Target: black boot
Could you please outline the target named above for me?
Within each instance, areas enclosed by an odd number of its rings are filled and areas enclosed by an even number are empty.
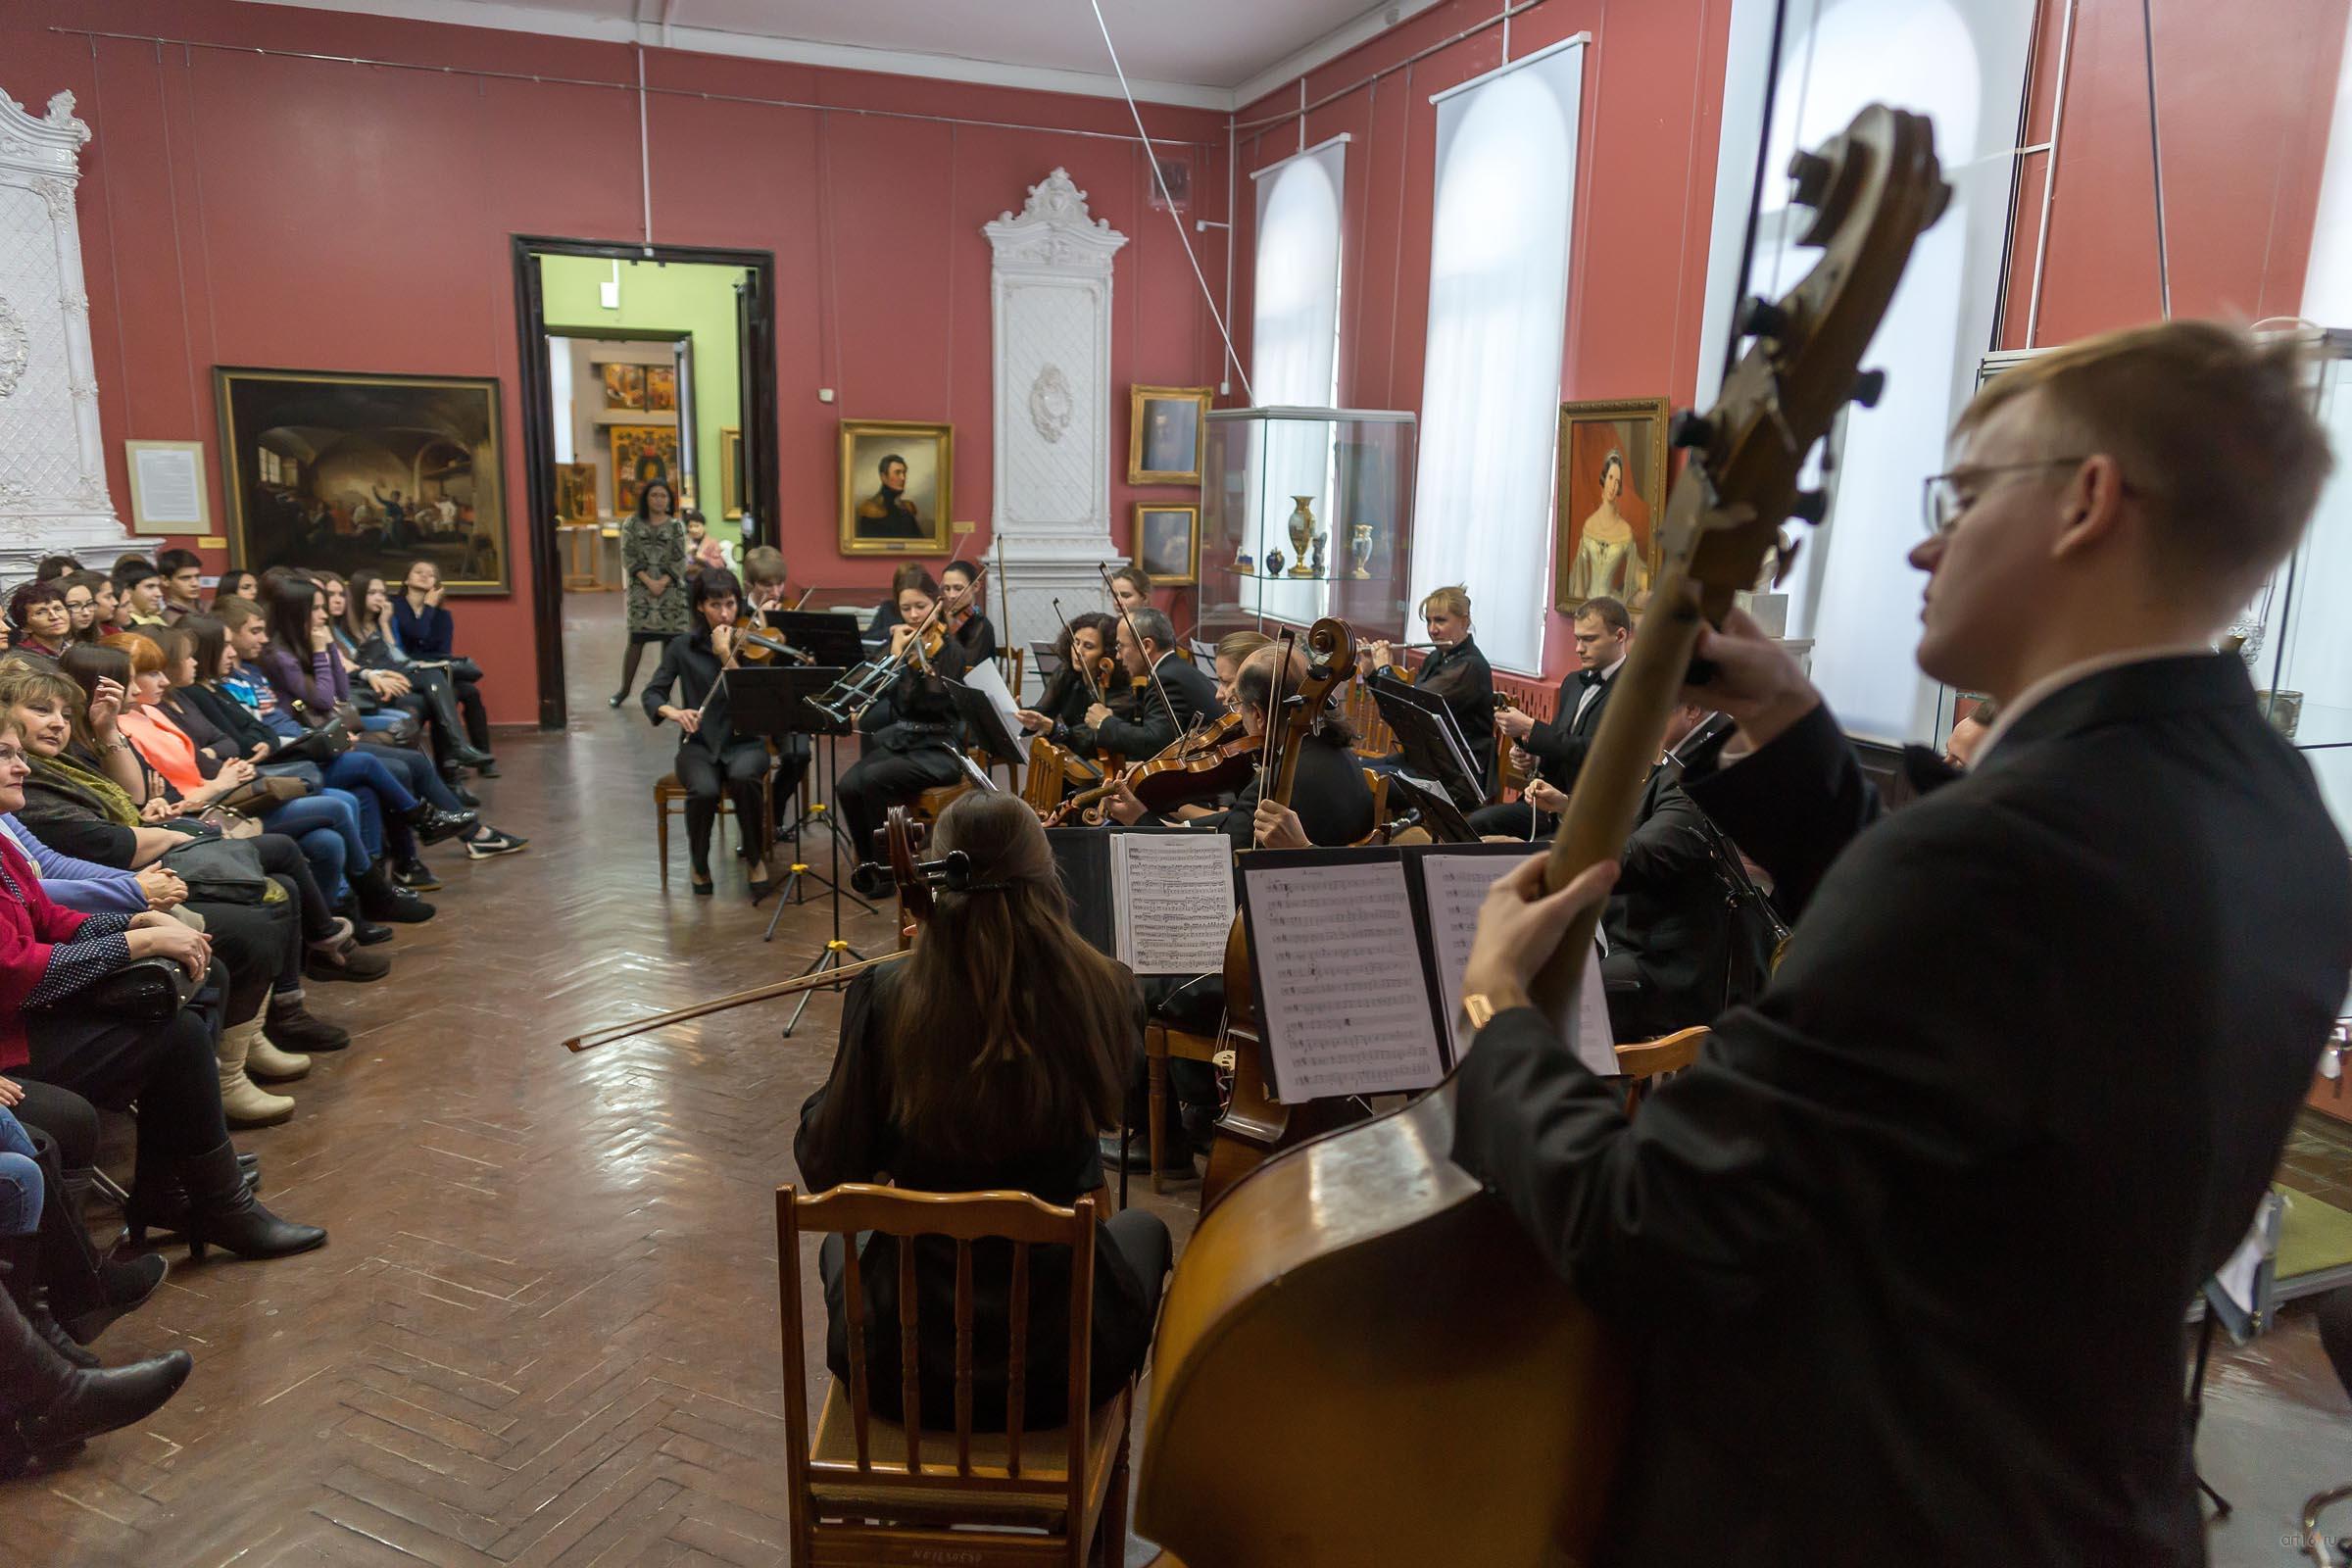
[[[53,1315],[46,1289],[41,1285],[38,1264],[41,1241],[36,1233],[0,1238],[0,1270],[6,1270],[6,1293],[34,1334],[66,1361],[81,1369],[100,1366],[100,1359],[76,1344]]]
[[[478,809],[482,803],[479,797],[469,790],[464,782],[464,771],[453,762],[445,761],[441,764],[444,785],[463,807],[471,809]]]
[[[443,811],[428,802],[420,802],[417,808],[407,815],[406,820],[420,842],[427,845],[436,844],[458,835],[472,827],[478,820],[478,814],[472,810]]]
[[[90,1438],[139,1422],[161,1407],[184,1383],[193,1366],[189,1354],[178,1349],[117,1369],[82,1370],[67,1362],[35,1332],[11,1301],[0,1301],[0,1418],[7,1426],[6,1457],[13,1467],[26,1452],[43,1454],[72,1449]]]
[[[364,912],[369,920],[403,923],[418,923],[433,918],[434,907],[411,891],[394,883],[381,859],[360,876],[351,879]]]
[[[275,1258],[323,1247],[328,1235],[323,1229],[281,1220],[253,1198],[232,1146],[224,1141],[210,1152],[178,1161],[177,1176],[186,1196],[186,1207],[176,1217],[178,1234],[189,1246],[191,1260],[201,1262],[208,1248],[216,1245],[241,1258]],[[163,1195],[150,1199],[149,1176],[143,1163],[123,1214],[134,1244],[142,1243]]]
[[[76,1342],[87,1347],[119,1318],[138,1308],[158,1290],[170,1272],[167,1260],[158,1253],[146,1253],[131,1259],[102,1261],[99,1265],[100,1302],[66,1319],[64,1327]]]
[[[465,743],[453,741],[444,747],[440,754],[443,763],[478,768],[492,764],[495,760],[491,754]]]
[[[281,1050],[300,1053],[324,1053],[348,1049],[352,1037],[343,1028],[317,1018],[308,1012],[305,998],[301,992],[273,993],[270,1000],[265,1032]]]

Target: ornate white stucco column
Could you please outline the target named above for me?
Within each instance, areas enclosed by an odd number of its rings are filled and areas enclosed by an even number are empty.
[[[1127,237],[1090,216],[1083,193],[1058,167],[1030,190],[1021,214],[1004,213],[983,228],[993,247],[992,289],[995,358],[993,515],[1004,578],[993,596],[1003,634],[1016,647],[1059,634],[1054,598],[1070,613],[1104,607],[1097,564],[1124,562],[1112,554],[1108,494],[1113,388],[1110,384],[1112,261]],[[1025,686],[1033,697],[1041,687],[1033,671]]]
[[[73,116],[74,95],[60,91],[39,119],[0,91],[0,574],[24,575],[41,553],[122,549],[125,534],[109,502],[75,209],[79,147],[91,137],[88,127]]]

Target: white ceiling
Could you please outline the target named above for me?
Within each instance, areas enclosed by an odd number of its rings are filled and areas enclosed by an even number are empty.
[[[256,0],[268,3],[675,47],[682,49],[1061,91],[1113,95],[1119,90],[1090,0]],[[1128,83],[1140,100],[1232,110],[1430,5],[1431,0],[1101,0]]]

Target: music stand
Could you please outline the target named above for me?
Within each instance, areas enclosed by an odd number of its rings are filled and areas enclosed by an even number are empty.
[[[1004,761],[1018,784],[1017,771],[1026,754],[1026,748],[988,694],[960,680],[950,679],[944,683],[959,716],[980,747],[991,759]],[[985,780],[987,775],[984,769],[979,776]],[[987,787],[993,790],[995,786],[991,781]]]
[[[769,613],[768,623],[788,645],[811,656],[812,666],[853,666],[864,661],[863,626],[854,614],[829,612],[778,611]]]
[[[726,720],[733,733],[786,744],[792,735],[814,734],[807,719],[807,706],[803,701],[811,671],[796,665],[747,664],[725,671],[721,678],[727,696]],[[772,821],[762,825],[773,836],[766,850],[789,835],[794,844],[793,863],[787,877],[773,892],[795,892],[808,867],[802,863],[800,826],[808,813],[797,810],[789,830]],[[794,795],[795,808],[803,804],[801,778],[796,776]],[[779,745],[784,758],[792,756],[789,744]],[[812,762],[814,756],[813,740],[808,749]]]
[[[1366,682],[1381,715],[1396,734],[1404,764],[1425,779],[1434,779],[1461,809],[1473,808],[1485,801],[1485,786],[1449,710],[1441,700],[1397,681],[1376,679]]]
[[[1437,844],[1467,844],[1479,842],[1479,836],[1445,790],[1433,781],[1399,771],[1387,775],[1391,801],[1401,800],[1408,808],[1420,811],[1422,824]]]

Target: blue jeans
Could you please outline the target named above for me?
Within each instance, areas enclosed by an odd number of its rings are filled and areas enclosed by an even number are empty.
[[[328,903],[340,903],[348,891],[345,879],[347,870],[362,870],[373,860],[364,837],[357,803],[349,793],[330,790],[279,805],[261,818],[266,828],[297,839]]]
[[[372,847],[378,857],[384,852],[388,835],[390,850],[400,858],[414,858],[417,847],[405,819],[418,805],[418,796],[403,783],[396,766],[386,762],[402,754],[382,748],[356,745],[324,766],[324,775],[329,785],[352,793],[375,807]],[[370,826],[363,812],[363,829]]]
[[[42,1176],[29,1136],[9,1110],[0,1107],[0,1236],[23,1236],[37,1233],[44,1193]]]
[[[382,747],[365,747],[353,751],[368,751],[381,760],[393,775],[402,779],[409,790],[442,811],[454,812],[466,809],[443,780],[431,759],[419,751],[408,748]]]

